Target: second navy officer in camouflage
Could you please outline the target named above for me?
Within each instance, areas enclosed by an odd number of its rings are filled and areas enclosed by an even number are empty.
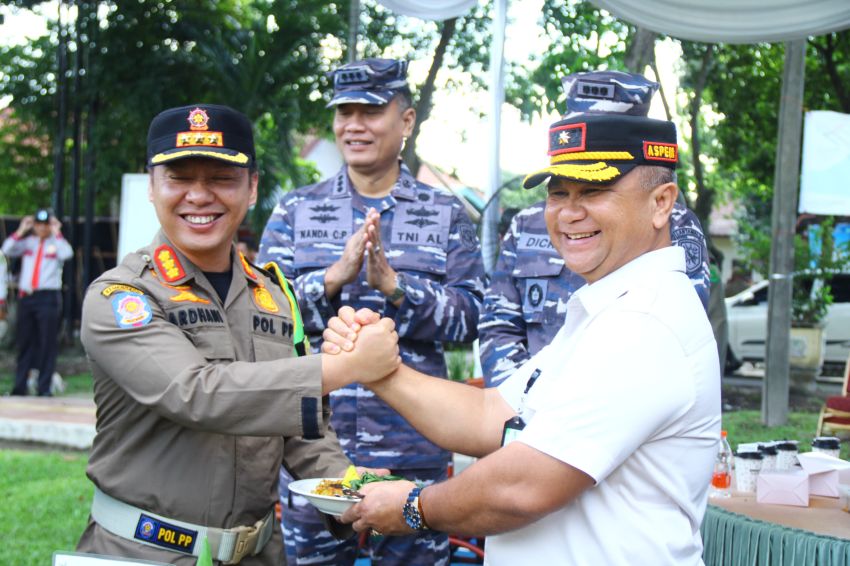
[[[458,199],[417,181],[398,158],[405,138],[412,132],[416,117],[406,79],[406,61],[369,59],[342,66],[333,73],[334,95],[330,105],[335,108],[333,131],[346,164],[336,175],[317,184],[298,189],[283,197],[267,224],[261,241],[260,260],[277,262],[293,282],[303,312],[305,329],[317,348],[327,321],[344,305],[369,308],[395,320],[402,360],[422,372],[446,377],[443,342],[472,342],[477,336],[477,322],[486,279],[475,229]],[[332,422],[344,451],[356,465],[390,469],[392,473],[425,482],[445,479],[451,454],[425,439],[391,408],[362,386],[350,386],[331,395]],[[290,562],[302,564],[351,564],[356,559],[356,540],[340,546],[324,530],[313,509],[296,500],[284,500],[284,536]],[[448,563],[448,542],[445,534],[425,533],[403,537],[371,539],[371,558],[385,565],[430,565]]]
[[[563,259],[551,244],[544,217],[545,202],[539,202],[517,213],[503,239],[500,253],[484,300],[479,327],[481,362],[486,386],[496,386],[550,342],[563,324],[567,303],[572,293],[585,284],[584,279],[566,268]],[[616,71],[591,71],[568,75],[562,80],[567,97],[567,117],[583,114],[619,114],[647,116],[650,100],[659,85],[639,75]],[[674,206],[670,220],[670,234],[673,244],[685,248],[687,273],[702,303],[707,309],[709,293],[709,276],[708,253],[703,232],[696,215],[678,201]]]

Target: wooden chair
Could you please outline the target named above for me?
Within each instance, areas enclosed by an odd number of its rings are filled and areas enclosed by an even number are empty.
[[[820,414],[816,435],[820,437],[825,429],[836,431],[850,431],[850,358],[849,356],[844,369],[844,376],[841,395],[828,397],[825,402]]]

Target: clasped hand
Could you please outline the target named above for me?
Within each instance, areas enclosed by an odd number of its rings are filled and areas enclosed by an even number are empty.
[[[350,368],[361,384],[377,381],[395,371],[401,363],[398,346],[398,335],[395,331],[395,324],[392,319],[380,317],[377,313],[365,308],[355,311],[351,306],[344,306],[339,311],[337,316],[330,319],[323,333],[322,354],[331,354],[330,358],[345,357],[363,361],[364,367]]]

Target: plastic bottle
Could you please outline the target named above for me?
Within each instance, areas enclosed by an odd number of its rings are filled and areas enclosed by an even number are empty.
[[[732,451],[727,439],[727,432],[723,429],[718,446],[718,450],[715,460],[710,489],[709,497],[731,497],[732,457]]]

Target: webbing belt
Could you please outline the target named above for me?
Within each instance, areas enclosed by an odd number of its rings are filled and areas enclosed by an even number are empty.
[[[229,529],[222,529],[197,525],[164,517],[122,502],[104,493],[96,487],[91,510],[92,517],[100,526],[119,537],[159,548],[199,556],[204,538],[208,538],[213,558],[227,564],[238,564],[243,557],[260,553],[273,534],[274,522],[273,510],[262,520],[251,526],[242,526]]]

